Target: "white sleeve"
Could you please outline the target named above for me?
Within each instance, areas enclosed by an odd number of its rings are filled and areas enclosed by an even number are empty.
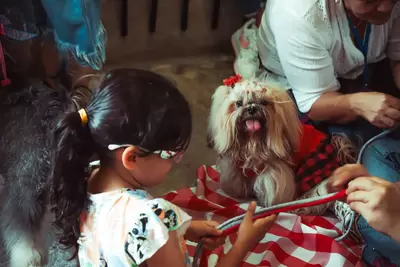
[[[271,21],[271,27],[275,38],[278,55],[285,75],[292,89],[300,111],[304,113],[308,112],[315,101],[324,93],[328,91],[335,91],[339,89],[340,85],[336,78],[332,58],[322,37],[320,36],[315,28],[303,19],[276,15]]]
[[[191,217],[182,210],[173,204],[163,199],[153,199],[145,203],[140,207],[137,205],[128,207],[135,211],[136,216],[130,215],[130,227],[125,240],[125,253],[127,261],[134,266],[138,266],[153,256],[159,249],[165,245],[168,240],[170,231],[176,231],[179,237],[183,236],[190,225]]]
[[[400,3],[397,3],[395,7],[392,14],[393,18],[393,24],[390,32],[386,49],[386,53],[389,59],[396,61],[400,61]]]

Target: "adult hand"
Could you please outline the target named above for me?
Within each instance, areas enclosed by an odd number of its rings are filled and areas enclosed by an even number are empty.
[[[370,226],[376,230],[388,235],[400,242],[400,184],[397,184],[389,182],[377,177],[359,177],[349,183],[347,191],[348,196],[347,201],[352,209],[362,215],[366,220]]]
[[[238,236],[235,244],[239,244],[243,248],[246,250],[249,250],[257,244],[260,240],[264,238],[265,234],[266,234],[273,224],[277,216],[273,215],[253,221],[253,217],[255,212],[256,206],[256,202],[251,202],[249,206],[245,216],[242,222],[238,231]]]
[[[185,235],[185,239],[195,242],[202,240],[205,248],[212,250],[224,244],[226,237],[222,235],[223,231],[216,228],[220,223],[214,221],[198,220],[192,221],[192,222]]]
[[[367,120],[372,124],[380,128],[388,128],[393,127],[396,123],[400,121],[400,99],[399,99],[387,94],[376,92],[362,92],[351,95],[350,100],[350,105],[357,115],[361,116]]]
[[[327,179],[326,185],[326,189],[327,193],[332,193],[340,191],[347,188],[348,183],[354,179],[359,178],[357,177],[369,176],[369,174],[367,170],[360,164],[347,164],[335,170],[331,177]]]

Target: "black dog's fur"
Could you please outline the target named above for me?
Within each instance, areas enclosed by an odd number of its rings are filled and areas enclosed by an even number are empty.
[[[52,131],[60,115],[71,109],[76,110],[72,96],[65,87],[52,88],[42,81],[28,81],[18,82],[15,78],[12,85],[7,88],[0,88],[0,175],[0,179],[4,179],[4,184],[0,186],[0,231],[2,239],[2,257],[0,261],[0,266],[7,266],[10,259],[10,250],[21,240],[29,240],[33,242],[39,242],[37,246],[44,246],[46,255],[48,246],[39,243],[42,235],[43,240],[50,229],[41,230],[50,197],[50,183],[49,178],[53,148],[52,139]],[[59,262],[47,266],[67,266],[66,261],[63,265]],[[27,255],[20,255],[21,258]]]

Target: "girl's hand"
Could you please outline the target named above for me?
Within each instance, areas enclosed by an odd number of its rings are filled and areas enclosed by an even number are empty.
[[[326,187],[327,193],[332,193],[340,191],[347,188],[348,183],[354,179],[364,176],[370,176],[367,170],[360,164],[347,164],[335,170],[331,177],[327,180]]]
[[[235,245],[237,244],[247,251],[253,248],[259,241],[263,239],[266,234],[273,224],[277,216],[276,215],[272,215],[268,217],[259,219],[253,222],[252,218],[253,218],[255,212],[256,206],[256,202],[251,202],[249,206],[243,221],[240,226],[238,232],[238,236]]]
[[[392,238],[400,241],[400,184],[396,184],[389,182],[377,177],[360,177],[350,182],[347,191],[348,196],[347,201],[351,208],[363,216],[371,227],[372,227],[376,230],[391,236]]]
[[[205,248],[212,250],[224,244],[226,237],[222,235],[223,231],[215,228],[220,224],[214,221],[197,220],[192,222],[190,226],[185,235],[185,239],[195,242],[202,240]]]

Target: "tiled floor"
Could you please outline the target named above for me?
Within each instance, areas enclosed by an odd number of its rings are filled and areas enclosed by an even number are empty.
[[[206,146],[206,135],[207,123],[209,112],[211,96],[215,89],[221,84],[223,79],[233,74],[233,58],[229,56],[219,55],[211,56],[197,57],[180,59],[164,60],[156,62],[136,63],[124,62],[107,68],[120,67],[135,67],[148,69],[164,75],[173,80],[191,104],[193,116],[193,131],[192,140],[189,148],[180,164],[175,166],[174,170],[170,173],[166,182],[153,191],[153,195],[159,195],[168,191],[192,185],[196,177],[196,171],[199,166],[203,164],[214,164],[216,159],[216,154]]]

